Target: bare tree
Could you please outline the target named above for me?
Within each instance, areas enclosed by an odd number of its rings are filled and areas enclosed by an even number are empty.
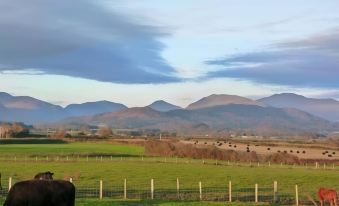
[[[112,129],[112,128],[107,125],[102,125],[101,127],[100,125],[98,132],[97,132],[100,137],[108,137],[112,135],[113,134]]]

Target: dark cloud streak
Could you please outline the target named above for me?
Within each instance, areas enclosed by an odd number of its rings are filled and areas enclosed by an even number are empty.
[[[315,36],[307,39],[287,42],[274,45],[270,50],[236,55],[229,57],[204,62],[209,65],[218,65],[224,68],[220,70],[208,73],[206,78],[223,77],[227,77],[251,80],[255,82],[293,86],[319,87],[328,88],[339,88],[339,28],[328,34]]]
[[[135,19],[107,9],[97,1],[75,0],[70,1],[64,0],[52,1],[34,0],[30,1],[20,0],[2,0],[0,4],[0,70],[17,70],[36,69],[48,74],[64,75],[92,79],[100,81],[124,83],[162,83],[180,81],[175,75],[175,71],[161,56],[164,46],[158,39],[170,35],[162,29],[150,26],[138,24]]]

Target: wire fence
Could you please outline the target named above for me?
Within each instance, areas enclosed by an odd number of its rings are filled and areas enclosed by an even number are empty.
[[[187,185],[173,182],[173,185],[157,185],[157,181],[153,185],[149,180],[145,180],[143,184],[134,184],[127,181],[121,180],[121,182],[111,182],[103,180],[100,186],[98,179],[98,184],[86,184],[86,182],[81,182],[75,181],[73,182],[76,187],[76,198],[92,198],[131,199],[181,200],[193,201],[197,200],[214,201],[224,201],[228,202],[232,201],[247,202],[264,202],[295,205],[297,204],[304,205],[313,205],[311,198],[316,199],[314,187],[311,189],[312,193],[311,195],[309,185],[300,185],[297,198],[296,195],[295,185],[284,185],[284,183],[279,183],[279,190],[275,191],[273,184],[265,185],[259,183],[257,187],[254,185],[249,185],[245,187],[240,187],[235,184],[230,186],[228,181],[221,186],[204,186],[204,182],[197,181],[196,184]],[[226,166],[261,167],[284,168],[300,168],[328,170],[339,170],[338,164],[318,163],[298,165],[296,164],[285,164],[283,163],[275,164],[268,162],[236,162],[205,159],[194,159],[171,157],[156,157],[134,156],[104,155],[44,155],[22,155],[0,156],[0,161],[19,162],[25,162],[29,163],[34,162],[44,163],[53,162],[101,162],[105,163],[122,161],[137,162],[170,163],[175,164],[196,164]],[[9,182],[10,176],[2,176],[2,189],[0,189],[0,200],[5,198],[11,185],[22,180],[15,176],[11,177],[11,182]]]
[[[235,201],[242,202],[261,202],[274,203],[286,205],[313,205],[311,197],[303,187],[297,188],[297,185],[279,185],[279,190],[272,186],[278,183],[270,185],[262,185],[258,184],[246,187],[240,187],[232,184],[231,180],[224,187],[220,186],[212,187],[210,186],[204,187],[203,182],[198,182],[194,185],[186,185],[182,189],[178,178],[176,188],[163,186],[164,185],[157,187],[157,183],[152,180],[144,184],[129,184],[126,179],[118,183],[106,182],[101,180],[95,185],[78,184],[77,182],[73,182],[76,188],[76,198],[92,199],[95,198],[100,199],[104,198],[115,199],[149,199],[171,201],[185,200],[186,201],[216,201],[231,202]],[[0,199],[5,199],[11,186],[20,181],[20,180],[10,177],[7,181],[2,180],[2,187],[0,190]],[[316,198],[313,193],[313,198],[316,199]]]
[[[113,155],[109,155],[105,154],[101,155],[81,155],[77,154],[63,155],[29,155],[20,154],[16,155],[0,155],[0,161],[9,162],[28,162],[26,163],[35,162],[107,162],[116,162],[120,161],[139,162],[171,163],[178,164],[204,164],[209,165],[232,166],[262,167],[281,168],[291,168],[289,169],[297,168],[314,169],[335,170],[339,170],[339,160],[331,162],[324,162],[318,161],[320,162],[295,164],[283,162],[278,163],[268,162],[254,162],[248,161],[244,162],[224,160],[202,159],[181,158],[177,157],[162,157],[140,156],[120,156],[119,154]]]

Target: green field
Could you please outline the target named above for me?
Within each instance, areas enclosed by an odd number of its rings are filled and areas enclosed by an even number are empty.
[[[144,152],[144,148],[139,146],[129,145],[121,145],[109,143],[69,143],[65,144],[0,144],[0,156],[13,156],[17,155],[20,156],[25,155],[30,156],[39,155],[37,156],[52,155],[82,155],[86,154],[91,155],[99,154],[106,155],[104,154],[115,155],[119,155],[129,156],[142,155]]]
[[[180,178],[180,189],[190,189],[198,193],[198,181],[202,182],[204,198],[215,194],[221,196],[226,194],[229,180],[231,181],[235,196],[244,190],[251,195],[254,191],[254,185],[258,184],[260,189],[265,189],[265,194],[271,195],[273,191],[273,181],[278,181],[279,193],[293,196],[296,183],[299,187],[301,199],[306,199],[307,194],[314,196],[318,188],[322,186],[335,188],[339,188],[339,169],[322,169],[282,167],[278,165],[267,166],[231,165],[224,164],[215,166],[214,160],[207,161],[203,165],[201,160],[192,160],[160,157],[142,157],[145,151],[141,146],[125,145],[116,145],[108,143],[71,143],[69,144],[26,144],[0,145],[0,171],[2,175],[2,184],[6,188],[9,176],[13,178],[13,182],[32,178],[37,173],[43,171],[54,171],[56,179],[67,179],[72,177],[76,187],[95,191],[89,199],[78,199],[77,205],[174,205],[220,205],[225,203],[217,202],[204,203],[196,202],[152,202],[132,200],[128,201],[113,200],[105,197],[100,203],[96,202],[100,179],[103,181],[103,188],[117,190],[123,187],[124,179],[127,179],[127,189],[150,190],[150,180],[154,178],[155,196],[162,190],[175,190],[177,178]],[[213,188],[222,188],[222,192],[213,192]],[[85,155],[96,155],[100,156],[91,156],[88,160]],[[65,155],[70,155],[69,160],[65,159]],[[35,154],[39,156],[38,160],[34,159]],[[249,205],[236,203],[231,205]],[[117,200],[123,196],[116,195]],[[13,156],[19,155],[14,161]],[[57,161],[56,156],[61,156]]]

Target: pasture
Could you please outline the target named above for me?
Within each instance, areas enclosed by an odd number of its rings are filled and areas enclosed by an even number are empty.
[[[222,205],[226,200],[229,181],[232,182],[234,200],[244,195],[252,202],[255,184],[259,184],[259,193],[263,194],[268,197],[273,195],[273,182],[278,181],[278,190],[281,196],[285,195],[287,199],[293,202],[295,184],[299,186],[300,197],[301,201],[306,200],[309,193],[313,197],[320,186],[339,188],[339,169],[330,167],[326,169],[310,167],[301,167],[289,165],[250,165],[246,163],[233,163],[211,160],[187,159],[182,158],[146,157],[142,146],[108,143],[78,143],[64,144],[14,144],[0,145],[0,171],[2,175],[2,184],[5,190],[8,186],[8,178],[12,177],[13,182],[32,178],[37,173],[43,171],[53,171],[56,179],[72,179],[78,191],[77,205],[96,205],[99,198],[99,184],[102,179],[104,193],[99,205],[133,205],[137,204],[152,205]],[[177,177],[180,182],[180,189],[185,196],[180,199],[188,198],[192,201],[176,201]],[[137,200],[141,197],[149,199],[150,182],[154,178],[154,190],[155,200]],[[198,185],[200,181],[202,185],[203,200],[218,200],[217,202],[199,203],[199,190]],[[127,200],[123,200],[123,189],[125,178],[127,187]],[[235,203],[234,205],[249,205],[247,204]],[[165,198],[172,199],[167,201],[163,200]]]
[[[325,144],[321,142],[319,143],[301,142],[299,141],[293,142],[278,140],[274,141],[270,140],[252,140],[254,139],[242,140],[237,139],[230,141],[226,141],[207,139],[201,139],[197,140],[184,140],[180,142],[187,144],[194,144],[199,147],[207,146],[210,145],[218,147],[220,149],[231,149],[237,151],[254,151],[260,155],[270,155],[274,153],[287,153],[296,156],[301,159],[310,160],[315,160],[313,159],[322,160],[326,160],[339,161],[339,148],[337,145],[329,143]]]

